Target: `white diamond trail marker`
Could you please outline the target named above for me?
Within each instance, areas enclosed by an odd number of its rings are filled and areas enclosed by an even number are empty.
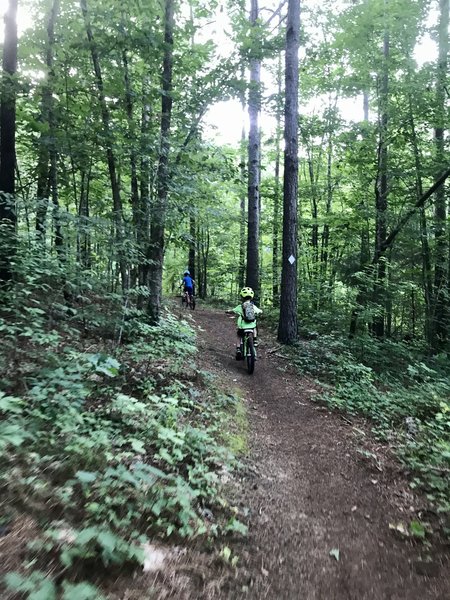
[[[289,263],[292,265],[293,265],[296,259],[295,258],[292,254],[291,254],[288,259]]]

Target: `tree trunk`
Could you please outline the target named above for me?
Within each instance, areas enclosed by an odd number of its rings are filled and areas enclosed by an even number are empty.
[[[87,0],[80,0],[81,9],[84,18],[87,36],[91,52],[102,119],[103,128],[103,132],[106,144],[106,153],[112,193],[113,199],[113,208],[116,232],[116,251],[119,255],[118,263],[121,275],[121,279],[122,291],[125,293],[128,288],[128,275],[126,262],[123,256],[123,245],[125,238],[123,222],[122,202],[120,192],[120,187],[117,174],[116,159],[113,149],[113,145],[111,121],[108,107],[106,101],[98,51],[94,38],[88,12]]]
[[[127,136],[130,156],[130,183],[131,201],[133,216],[134,232],[137,239],[137,233],[141,226],[141,217],[139,193],[139,186],[137,172],[138,155],[136,148],[136,129],[134,121],[133,108],[133,91],[131,86],[129,70],[129,63],[127,51],[124,47],[122,54],[122,62],[124,70],[125,98],[125,103],[128,126]],[[126,33],[123,30],[123,36],[125,40]]]
[[[37,170],[38,174],[36,198],[37,202],[36,209],[36,230],[37,238],[40,242],[45,243],[46,225],[46,218],[48,206],[48,200],[50,193],[50,180],[51,176],[49,164],[50,158],[50,148],[55,145],[55,132],[51,125],[54,121],[54,101],[53,97],[54,83],[55,76],[53,67],[55,38],[54,33],[55,24],[59,8],[59,0],[53,0],[52,6],[49,13],[47,27],[47,41],[46,56],[47,78],[43,85],[42,93],[41,112],[41,121],[48,127],[47,131],[42,133],[40,137],[38,165]]]
[[[321,245],[320,268],[320,275],[319,288],[317,302],[318,310],[321,307],[323,290],[327,277],[329,253],[328,247],[329,249],[330,228],[328,222],[325,222],[322,233]],[[327,155],[327,194],[325,219],[328,219],[331,212],[333,196],[332,171],[332,156],[333,152],[332,133],[331,122],[328,134]],[[329,290],[324,290],[328,300],[330,300]]]
[[[16,161],[15,144],[16,122],[16,87],[14,78],[17,70],[17,0],[10,0],[8,8],[5,14],[5,22],[2,67],[3,71],[0,107],[0,224],[2,228],[0,248],[0,285],[9,282],[12,278],[11,259],[15,253],[16,245],[16,228],[17,218],[15,204],[15,165]]]
[[[149,242],[150,208],[150,171],[149,148],[149,136],[151,113],[151,107],[149,97],[149,76],[144,75],[142,85],[142,104],[141,127],[141,149],[140,172],[140,214],[139,227],[137,233],[137,239],[139,252],[142,253],[139,263],[139,272],[138,276],[139,284],[143,286],[149,286],[149,266],[148,262]],[[137,303],[141,306],[142,300]]]
[[[90,173],[90,168],[88,172],[82,172],[81,176],[80,197],[78,212],[79,219],[78,234],[78,259],[83,269],[89,269],[91,266],[91,246],[89,228],[89,195]]]
[[[165,15],[164,38],[165,45],[163,62],[161,108],[161,133],[159,159],[157,174],[157,194],[152,209],[150,233],[149,256],[150,260],[149,269],[149,296],[148,311],[153,324],[159,321],[162,297],[162,282],[164,250],[165,225],[169,179],[169,171],[168,164],[170,147],[169,138],[171,120],[172,100],[173,39],[174,19],[174,0],[165,0]]]
[[[281,292],[281,307],[278,330],[278,340],[283,343],[293,343],[297,337],[297,209],[298,187],[298,80],[299,62],[298,58],[300,21],[300,0],[289,0],[287,18],[286,35],[285,78],[286,85],[285,96],[285,113],[284,136],[285,143],[284,158],[283,205],[283,238]]]
[[[245,285],[245,272],[246,244],[245,233],[247,221],[246,200],[245,186],[246,178],[246,150],[245,152],[246,136],[245,123],[243,123],[241,135],[240,156],[240,178],[242,188],[240,192],[240,212],[239,235],[239,262],[238,283],[240,289]],[[245,110],[245,93],[242,91],[241,98],[241,104],[243,115]],[[244,71],[241,74],[242,83],[244,83]]]
[[[431,344],[432,338],[431,317],[433,290],[431,259],[428,234],[428,230],[425,210],[422,206],[420,210],[420,217],[419,221],[422,256],[422,271],[425,306],[425,337]],[[422,171],[422,164],[415,126],[412,101],[411,94],[409,97],[409,118],[411,130],[411,141],[415,162],[417,199],[421,198],[423,194]]]
[[[194,214],[190,214],[189,221],[189,226],[190,238],[189,243],[188,264],[188,268],[190,272],[191,277],[195,280],[196,274],[196,219]]]
[[[281,124],[282,110],[281,105],[282,99],[282,77],[281,54],[280,52],[277,72],[278,88],[276,119],[276,146],[275,151],[276,153],[275,160],[273,210],[272,245],[272,303],[274,307],[279,307],[279,302],[279,232],[280,226],[279,222],[280,202],[280,173],[281,151]]]
[[[248,224],[246,285],[254,289],[256,301],[259,297],[259,244],[260,208],[259,190],[260,172],[260,141],[259,118],[261,98],[260,81],[261,64],[259,43],[255,42],[259,35],[255,34],[253,44],[257,46],[253,51],[253,55],[250,61],[250,85],[248,107],[249,115],[248,170]],[[250,23],[252,28],[256,33],[258,26],[258,0],[251,0]]]
[[[366,222],[361,226],[360,253],[360,273],[368,273],[368,266],[370,262],[370,236],[368,219],[365,217]],[[353,338],[356,333],[358,325],[358,317],[366,301],[367,293],[366,285],[364,288],[362,282],[357,282],[357,289],[356,306],[352,311],[348,337]],[[363,94],[363,119],[366,126],[369,122],[369,93],[365,90]],[[361,203],[361,208],[364,215],[368,214],[368,206],[366,202],[365,194],[363,191],[363,199]]]
[[[439,350],[447,340],[448,334],[448,314],[449,304],[447,296],[447,266],[448,252],[446,195],[444,185],[436,191],[434,224],[435,236],[435,252],[433,324],[433,346],[435,350]],[[448,57],[449,0],[440,0],[439,45],[439,54],[437,70],[436,94],[435,131],[435,173],[439,175],[446,163],[444,137],[446,117],[446,81]]]
[[[383,51],[383,68],[380,95],[380,111],[381,115],[379,148],[378,155],[378,174],[375,187],[376,211],[375,254],[378,253],[387,234],[388,183],[388,152],[387,133],[388,123],[389,63],[389,33],[386,29],[384,34]],[[376,337],[383,338],[385,334],[385,297],[386,275],[386,263],[385,259],[378,261],[374,292],[374,303],[378,308],[378,312],[373,318],[372,331]]]

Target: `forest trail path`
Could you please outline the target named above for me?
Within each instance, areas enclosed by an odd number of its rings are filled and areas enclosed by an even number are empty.
[[[385,451],[380,472],[376,464],[361,453],[371,442],[373,451],[375,441],[337,415],[310,401],[317,390],[312,382],[295,374],[286,361],[267,351],[276,344],[262,333],[254,376],[247,374],[243,361],[234,361],[235,330],[234,321],[221,312],[200,307],[193,315],[198,330],[202,367],[216,370],[222,382],[229,382],[229,391],[238,388],[246,403],[249,425],[248,438],[250,467],[241,482],[238,501],[249,508],[249,535],[244,541],[227,543],[239,557],[240,575],[216,596],[222,599],[317,600],[425,600],[450,598],[450,574],[448,557],[435,549],[430,563],[423,561],[427,553],[420,543],[403,539],[388,527],[390,523],[407,523],[411,518],[410,506],[414,500],[396,462]],[[334,549],[339,549],[339,561],[329,553]]]

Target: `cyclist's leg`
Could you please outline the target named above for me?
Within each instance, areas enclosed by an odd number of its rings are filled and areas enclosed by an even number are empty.
[[[256,360],[256,345],[258,345],[254,342],[256,342],[255,337],[256,339],[256,328],[254,328],[252,329],[251,340],[251,346],[253,350],[254,357]]]
[[[192,302],[192,293],[193,291],[191,287],[187,287],[186,290],[186,298],[188,306],[191,306]]]
[[[242,342],[243,330],[239,329],[237,331],[236,354],[236,360],[240,360],[242,357],[242,349],[241,344]]]

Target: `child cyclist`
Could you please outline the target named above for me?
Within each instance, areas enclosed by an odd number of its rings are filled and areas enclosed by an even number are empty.
[[[239,360],[242,358],[241,353],[241,347],[240,343],[244,332],[244,330],[253,329],[254,331],[254,339],[256,339],[256,316],[262,313],[262,310],[257,307],[253,302],[254,292],[252,288],[248,287],[243,287],[240,292],[240,296],[243,302],[233,309],[225,311],[229,314],[237,314],[237,336],[236,359]]]
[[[191,301],[194,294],[195,285],[195,281],[191,278],[189,269],[188,271],[187,269],[184,273],[183,279],[181,284],[180,287],[183,288],[183,294],[189,293],[188,294],[189,298]]]

